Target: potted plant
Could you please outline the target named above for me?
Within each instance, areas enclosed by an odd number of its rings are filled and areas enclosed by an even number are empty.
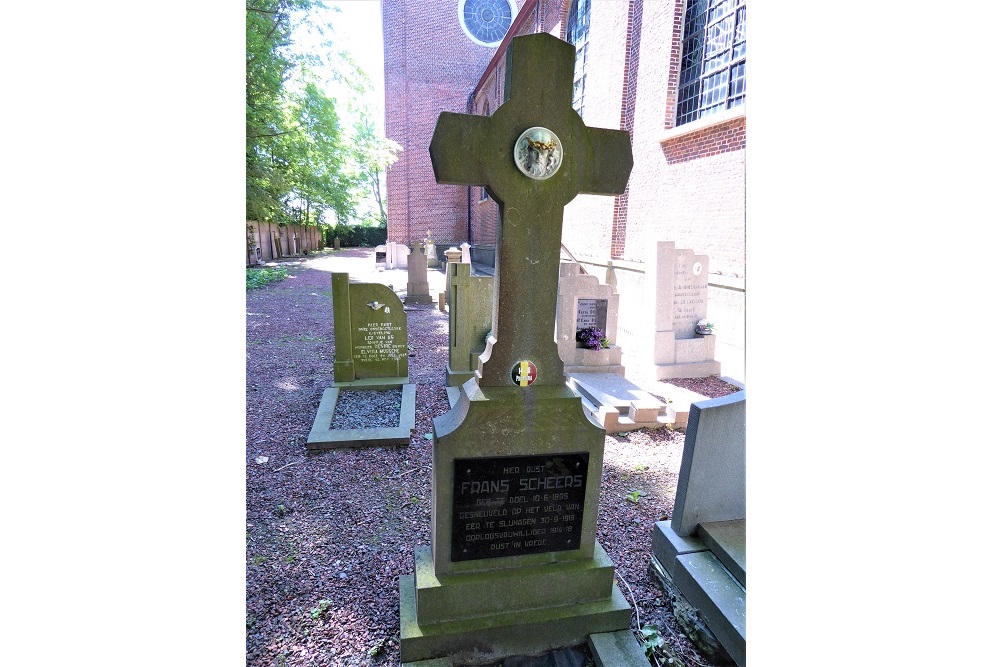
[[[576,340],[580,347],[593,350],[609,349],[610,341],[599,328],[589,327],[578,330],[576,334]]]
[[[695,329],[695,333],[703,335],[709,335],[713,333],[714,324],[705,319],[697,321]]]

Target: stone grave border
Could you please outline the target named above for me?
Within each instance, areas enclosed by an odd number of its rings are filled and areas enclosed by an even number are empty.
[[[415,427],[415,402],[416,386],[408,382],[408,378],[371,378],[347,382],[334,383],[334,386],[325,389],[311,430],[307,440],[307,452],[316,453],[333,449],[355,447],[373,447],[387,445],[408,445],[412,431]],[[336,404],[341,390],[391,390],[402,388],[399,425],[395,427],[386,427],[355,429],[336,429],[330,427],[336,408]]]

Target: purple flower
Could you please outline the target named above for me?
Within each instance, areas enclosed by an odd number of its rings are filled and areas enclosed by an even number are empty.
[[[583,343],[588,349],[599,350],[604,346],[602,343],[605,338],[603,333],[600,329],[588,327],[577,331],[576,340]]]

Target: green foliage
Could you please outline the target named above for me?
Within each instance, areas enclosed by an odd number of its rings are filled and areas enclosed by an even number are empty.
[[[318,0],[251,0],[247,6],[246,39],[246,213],[248,220],[321,224],[328,213],[339,223],[368,219],[372,224],[386,224],[380,181],[399,148],[376,131],[372,111],[362,101],[373,88],[363,70],[333,41],[334,26],[319,19],[326,5]],[[317,74],[323,67],[329,72],[329,80],[346,84],[346,100],[334,100],[322,89],[323,83]],[[314,52],[305,52],[295,44],[296,35],[305,29],[326,39]],[[359,215],[359,206],[366,201],[375,213]],[[342,123],[346,113],[354,116],[354,122]]]
[[[652,659],[656,653],[664,644],[664,640],[660,634],[657,627],[649,624],[644,624],[640,631],[643,640],[642,647],[647,658]]]
[[[646,491],[639,490],[633,490],[626,496],[626,500],[630,502],[638,504],[640,500],[640,498],[647,495]]]
[[[280,267],[258,269],[250,268],[246,268],[246,289],[251,289],[264,287],[268,284],[280,281],[288,277],[287,271],[284,267]]]
[[[341,240],[341,247],[373,247],[386,243],[387,237],[387,227],[383,225],[377,226],[355,225],[338,224],[334,226],[328,226],[324,228],[324,245],[331,248],[334,244],[333,239],[338,236]]]
[[[332,600],[319,600],[317,607],[310,610],[310,615],[312,619],[317,619],[332,606]]]
[[[368,657],[372,659],[376,658],[382,651],[384,649],[387,642],[388,638],[384,637],[368,650]]]

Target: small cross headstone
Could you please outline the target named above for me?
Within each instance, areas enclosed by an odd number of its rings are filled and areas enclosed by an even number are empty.
[[[561,39],[542,33],[513,38],[506,54],[506,101],[489,117],[441,112],[430,146],[431,161],[438,183],[484,186],[500,207],[491,333],[474,378],[467,380],[453,409],[434,420],[432,530],[431,547],[417,547],[414,574],[400,577],[401,657],[405,663],[451,655],[455,661],[494,659],[580,643],[593,633],[626,630],[632,608],[614,584],[614,566],[595,538],[605,430],[583,412],[581,399],[568,389],[554,334],[563,207],[579,193],[614,194],[623,192],[633,163],[628,132],[587,127],[571,105],[575,49]],[[531,612],[531,632],[517,617]]]

